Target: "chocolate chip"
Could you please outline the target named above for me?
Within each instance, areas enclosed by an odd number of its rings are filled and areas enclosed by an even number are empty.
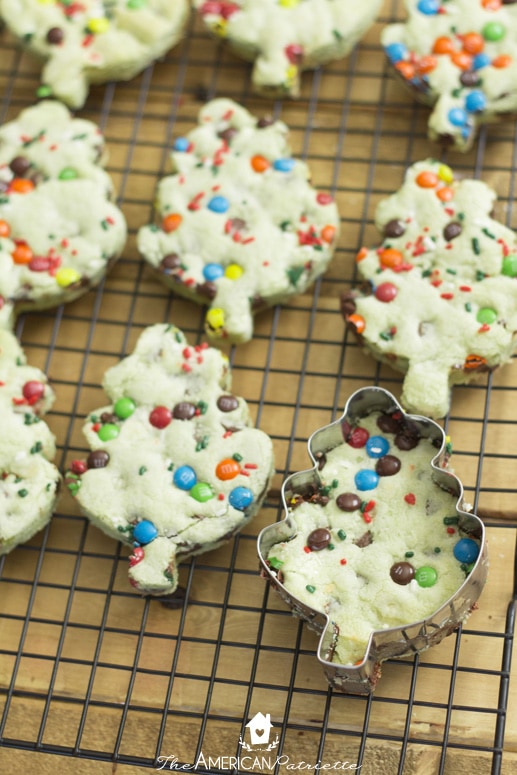
[[[108,453],[103,450],[93,450],[88,456],[86,460],[87,465],[88,469],[94,469],[106,467],[108,463],[110,458]]]
[[[237,129],[233,127],[228,127],[228,128],[218,133],[218,136],[229,144],[233,138],[237,133]]]
[[[400,471],[401,465],[400,459],[395,456],[391,455],[386,455],[378,460],[375,467],[376,473],[380,476],[391,476],[396,474]]]
[[[395,436],[395,446],[402,451],[408,451],[415,448],[419,442],[419,438],[404,430]]]
[[[341,295],[340,303],[340,307],[342,315],[346,317],[347,316],[354,313],[356,310],[356,297],[355,292],[351,291]]]
[[[458,222],[451,222],[444,227],[443,232],[444,239],[447,241],[451,241],[452,240],[460,235],[462,231],[462,225]]]
[[[196,414],[196,406],[189,402],[180,402],[174,406],[172,412],[174,418],[181,420],[189,420],[193,418]]]
[[[350,493],[343,493],[337,496],[336,500],[336,504],[338,508],[346,512],[354,511],[360,508],[361,504],[361,499],[357,494],[348,492]]]
[[[392,219],[385,224],[383,231],[385,237],[390,238],[394,238],[402,236],[406,230],[405,224],[401,220],[397,219]]]
[[[317,528],[310,533],[307,539],[307,546],[314,551],[319,551],[326,548],[329,544],[331,540],[331,535],[330,531],[326,528]]]
[[[264,128],[270,126],[274,123],[274,119],[270,116],[266,116],[258,119],[257,124],[256,123],[257,128]]]
[[[198,284],[196,287],[196,291],[199,295],[204,297],[210,300],[214,299],[217,293],[217,287],[215,283],[211,281],[206,281],[208,282]]]
[[[460,83],[464,86],[469,87],[473,87],[479,84],[480,79],[478,73],[474,71],[463,71],[460,76]]]
[[[403,561],[392,564],[390,571],[390,578],[396,583],[400,585],[408,585],[415,576],[415,569],[410,563]]]
[[[244,219],[236,217],[231,219],[230,218],[229,224],[230,223],[231,228],[235,230],[242,230],[247,227],[247,223]]]
[[[220,411],[225,412],[229,412],[234,410],[238,408],[239,404],[238,399],[234,396],[230,394],[226,394],[219,397],[217,401],[217,405]]]
[[[16,177],[24,177],[30,169],[31,165],[30,160],[26,157],[20,155],[13,158],[9,165],[10,169]]]
[[[103,424],[110,423],[116,423],[119,419],[117,415],[115,413],[111,412],[104,412],[100,415],[100,419]]]
[[[385,414],[381,414],[377,419],[377,425],[380,430],[386,433],[391,433],[396,434],[400,429],[401,425],[400,418],[398,418],[393,415]]]
[[[64,38],[64,34],[63,30],[59,27],[52,27],[47,31],[46,38],[47,42],[52,45],[58,45],[62,42]]]
[[[178,254],[169,254],[163,257],[161,261],[160,266],[161,271],[167,274],[174,274],[177,270],[181,268],[181,260]]]
[[[369,545],[373,542],[373,536],[371,531],[367,531],[358,538],[353,543],[360,548],[363,548]]]

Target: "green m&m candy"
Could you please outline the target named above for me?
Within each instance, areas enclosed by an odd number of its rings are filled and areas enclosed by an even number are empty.
[[[433,587],[437,580],[437,572],[433,567],[429,566],[422,566],[415,571],[415,579],[420,587]]]

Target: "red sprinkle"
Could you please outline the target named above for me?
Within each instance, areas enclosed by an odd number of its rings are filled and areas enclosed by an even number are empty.
[[[490,326],[486,323],[483,323],[478,330],[478,333],[481,333],[486,332],[490,330]]]
[[[307,553],[307,554],[312,552],[311,548],[308,546],[304,546],[304,552]]]
[[[344,558],[343,557],[340,561],[341,566],[342,565],[346,565],[347,564],[347,560]]]
[[[416,498],[414,494],[413,493],[409,493],[404,496],[404,500],[410,505],[414,505],[416,502]]]
[[[451,527],[447,527],[447,528],[446,532],[451,535],[455,534],[455,528]]]

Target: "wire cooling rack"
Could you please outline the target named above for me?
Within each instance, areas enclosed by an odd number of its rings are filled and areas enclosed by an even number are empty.
[[[352,697],[330,691],[314,658],[318,639],[293,617],[259,577],[255,543],[259,529],[281,517],[279,491],[284,475],[309,467],[307,437],[341,414],[347,398],[357,388],[376,383],[399,395],[401,376],[367,358],[345,334],[338,303],[339,293],[354,284],[354,255],[361,244],[377,244],[373,215],[378,200],[399,187],[407,164],[440,152],[426,140],[426,109],[415,105],[386,71],[378,35],[383,24],[403,17],[402,3],[386,2],[377,23],[349,58],[305,75],[299,101],[267,101],[251,95],[249,66],[231,56],[192,19],[185,39],[161,61],[130,82],[94,88],[80,114],[101,124],[110,153],[109,166],[130,231],[125,254],[99,288],[68,306],[19,318],[16,331],[31,363],[46,370],[58,396],[47,421],[57,437],[59,468],[87,452],[80,428],[85,414],[106,402],[100,384],[105,370],[130,351],[143,328],[156,322],[174,321],[194,344],[202,339],[202,310],[168,293],[148,272],[135,249],[137,228],[151,219],[156,182],[167,172],[171,139],[191,129],[203,101],[219,95],[237,99],[257,115],[272,113],[290,125],[293,152],[310,163],[314,185],[335,194],[342,218],[342,234],[332,267],[307,294],[257,317],[254,341],[228,351],[233,369],[233,391],[247,399],[258,425],[273,437],[278,472],[262,513],[228,546],[183,565],[180,572],[186,600],[175,609],[141,597],[127,584],[127,550],[87,524],[66,492],[48,529],[0,561],[0,771],[107,773],[181,769],[217,773],[358,770],[364,774],[517,773],[517,706],[509,691],[515,608],[515,571],[517,372],[512,364],[472,386],[455,389],[451,412],[444,422],[454,444],[454,464],[469,500],[488,526],[491,570],[478,610],[461,629],[437,647],[413,659],[387,662],[374,698]],[[459,173],[484,179],[499,192],[495,216],[510,226],[517,221],[512,205],[517,178],[516,125],[511,120],[484,133],[469,154],[443,156]],[[34,101],[39,64],[21,52],[5,31],[0,33],[0,120],[8,120]],[[260,711],[272,722],[271,749],[259,760],[250,758],[246,723]]]

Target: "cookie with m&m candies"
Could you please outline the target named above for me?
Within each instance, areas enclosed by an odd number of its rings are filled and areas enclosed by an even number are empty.
[[[81,108],[87,99],[90,85],[133,78],[151,63],[164,55],[182,36],[189,13],[188,0],[110,0],[106,3],[95,0],[82,0],[76,3],[69,0],[0,0],[0,15],[11,32],[23,47],[43,60],[38,96],[57,98],[73,108]]]
[[[381,5],[381,0],[364,0],[360,3],[349,0],[194,0],[194,7],[207,28],[216,37],[223,40],[235,54],[253,63],[251,77],[253,89],[260,94],[271,97],[298,97],[301,89],[301,76],[303,72],[346,56],[373,23]]]
[[[407,18],[403,23],[387,25],[382,32],[382,41],[387,58],[396,73],[418,100],[432,106],[428,124],[429,137],[444,145],[451,145],[462,152],[470,148],[481,125],[510,116],[517,108],[517,5],[514,0],[406,0]]]
[[[132,549],[129,561],[129,581],[135,588],[146,594],[165,595],[173,593],[178,585],[178,564],[189,557],[214,549],[231,538],[246,525],[262,506],[274,471],[272,442],[268,435],[252,425],[249,409],[244,399],[232,393],[228,358],[218,349],[202,345],[191,345],[174,325],[158,324],[143,331],[133,352],[106,372],[103,385],[111,403],[90,413],[83,430],[91,452],[84,458],[71,461],[64,481],[83,512],[95,526]]]
[[[362,248],[357,255],[357,268],[366,285],[342,294],[341,308],[348,327],[368,352],[404,374],[402,402],[408,410],[433,417],[442,417],[449,411],[451,387],[464,384],[510,360],[514,351],[517,326],[517,241],[514,231],[490,217],[497,194],[481,180],[456,178],[451,168],[435,160],[429,159],[413,164],[407,171],[401,189],[378,204],[375,220],[383,241],[375,248]]]
[[[67,107],[56,101],[48,100],[21,111],[16,118],[0,127],[0,298],[2,302],[1,322],[8,307],[13,308],[13,316],[25,310],[49,308],[75,299],[97,284],[120,255],[126,239],[126,223],[123,213],[112,201],[113,185],[110,177],[103,167],[105,160],[105,142],[99,127],[90,121],[73,117]]]
[[[138,234],[138,250],[164,284],[178,294],[206,307],[205,330],[209,339],[240,343],[252,339],[255,314],[305,291],[326,269],[333,255],[339,231],[339,215],[333,198],[328,192],[316,190],[310,183],[310,171],[306,163],[292,156],[288,143],[288,128],[283,122],[257,118],[231,99],[216,99],[206,104],[200,112],[198,126],[186,135],[175,139],[172,153],[173,173],[162,179],[157,190],[157,221],[141,228]]]
[[[50,522],[57,500],[61,478],[58,470],[52,461],[56,450],[55,439],[43,416],[52,406],[54,395],[45,375],[37,368],[27,364],[25,354],[15,337],[10,331],[0,328],[0,411],[2,432],[0,440],[0,555],[10,552],[17,546],[27,541]]]

